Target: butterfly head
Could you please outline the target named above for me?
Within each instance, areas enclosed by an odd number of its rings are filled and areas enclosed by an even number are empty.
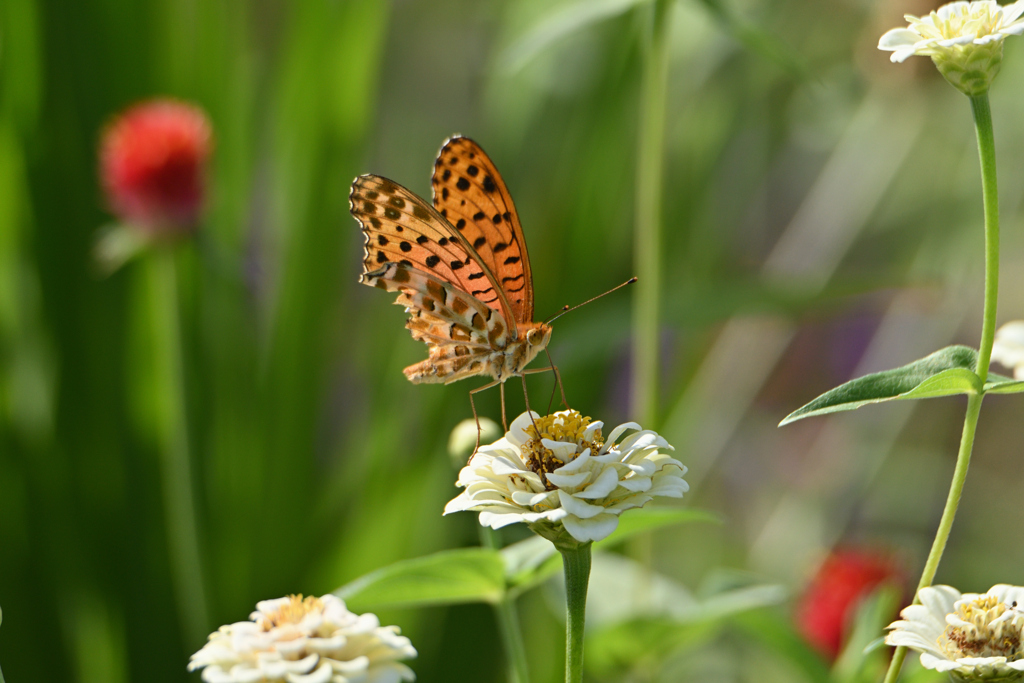
[[[539,351],[546,347],[549,341],[552,329],[550,325],[543,323],[537,323],[535,326],[530,328],[526,333],[526,340],[529,346]]]

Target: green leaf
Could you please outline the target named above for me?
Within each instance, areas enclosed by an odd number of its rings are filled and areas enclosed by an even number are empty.
[[[691,508],[650,507],[631,510],[621,515],[618,527],[607,539],[598,542],[598,546],[612,546],[623,542],[639,534],[680,524],[696,522],[715,523],[721,523],[721,518],[713,512]]]
[[[516,588],[516,592],[523,592],[537,585],[559,571],[562,563],[553,545],[544,539],[535,536],[502,548],[501,554],[504,559],[509,585]],[[672,508],[653,507],[630,510],[620,516],[619,525],[609,537],[594,544],[602,548],[614,546],[638,534],[689,522],[720,522],[720,518],[709,511],[687,508]]]
[[[780,426],[808,417],[855,409],[868,404],[894,400],[920,399],[960,394],[973,394],[982,391],[981,380],[974,372],[977,361],[977,351],[963,346],[950,346],[919,360],[899,368],[871,374],[855,379],[825,393],[789,415],[781,422]]]
[[[1007,394],[1024,392],[1024,380],[1018,380],[1000,375],[989,373],[988,380],[985,384],[985,393]]]
[[[805,679],[814,683],[830,683],[830,673],[825,661],[794,629],[789,617],[777,611],[764,609],[749,612],[736,616],[735,625],[749,637],[792,664],[804,674]]]
[[[886,626],[897,616],[901,594],[900,588],[891,584],[885,584],[864,599],[858,607],[851,632],[843,650],[832,669],[832,678],[835,683],[867,683],[880,679],[887,664],[886,650],[879,648],[878,641],[884,641],[884,637],[880,638]]]
[[[567,36],[598,22],[623,14],[634,7],[651,0],[579,0],[570,4],[560,6],[529,28],[502,53],[498,61],[500,68],[510,73],[517,72],[538,54]]]
[[[410,607],[430,605],[446,605],[475,602],[496,603],[505,593],[505,565],[499,552],[488,548],[468,548],[444,551],[422,557],[398,562],[366,575],[333,592],[345,600],[355,612],[386,607]]]
[[[802,59],[788,46],[762,29],[740,18],[724,0],[699,0],[719,23],[721,27],[751,52],[772,62],[786,71],[792,76],[801,79],[808,78],[808,68]]]
[[[731,619],[749,611],[778,604],[785,599],[786,593],[781,587],[772,585],[756,585],[729,591],[709,597],[680,614],[648,616],[624,620],[602,628],[594,628],[587,638],[588,658],[594,658],[590,665],[598,669],[610,670],[635,666],[645,661],[656,665],[677,649],[711,638]]]

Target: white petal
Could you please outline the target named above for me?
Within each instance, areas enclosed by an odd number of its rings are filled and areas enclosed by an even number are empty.
[[[623,433],[628,430],[639,430],[643,429],[640,425],[634,422],[627,422],[614,428],[607,438],[605,448],[609,448],[616,443],[617,438]]]
[[[555,486],[562,488],[576,488],[588,480],[591,475],[590,472],[579,472],[567,475],[559,473],[560,469],[555,472],[547,474],[548,481]]]
[[[603,507],[589,504],[559,489],[558,494],[562,509],[568,513],[584,519],[593,517],[605,511]]]
[[[940,658],[928,652],[922,652],[920,659],[921,664],[926,668],[936,670],[942,672],[953,670],[959,667],[957,663],[946,658]]]
[[[578,541],[583,542],[604,540],[618,527],[618,516],[610,514],[602,514],[588,519],[583,519],[570,515],[563,520],[563,525],[570,535]]]
[[[878,49],[890,51],[908,47],[912,47],[922,38],[919,34],[907,28],[897,28],[889,31],[882,35],[879,41]]]
[[[326,662],[309,674],[288,674],[286,680],[290,683],[329,683],[333,675],[332,667]]]
[[[932,615],[943,620],[945,615],[955,611],[954,604],[963,597],[961,593],[954,588],[943,585],[937,585],[924,588],[919,592],[918,596],[922,605],[926,607]]]
[[[619,482],[618,476],[614,468],[609,467],[602,472],[597,479],[583,490],[574,494],[576,497],[586,499],[599,499],[604,498],[610,494],[618,486]]]

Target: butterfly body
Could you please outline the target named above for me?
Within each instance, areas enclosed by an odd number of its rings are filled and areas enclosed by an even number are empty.
[[[549,344],[551,326],[533,321],[533,289],[529,258],[519,219],[507,188],[492,161],[474,141],[457,135],[445,142],[435,163],[432,178],[433,200],[430,204],[396,182],[374,175],[361,175],[353,182],[349,205],[365,236],[362,283],[399,294],[395,303],[404,306],[410,316],[406,324],[413,337],[428,345],[428,358],[403,370],[409,380],[416,383],[449,383],[472,376],[488,376],[499,382],[524,374],[527,365]]]
[[[489,376],[500,382],[522,374],[528,364],[547,346],[552,330],[548,324],[531,322],[517,326],[517,338],[511,338],[499,314],[473,297],[430,275],[401,263],[393,262],[360,277],[364,284],[399,293],[396,304],[404,306],[410,317],[406,324],[413,337],[428,344],[429,358],[404,369],[404,374],[414,383],[451,383],[470,376]]]

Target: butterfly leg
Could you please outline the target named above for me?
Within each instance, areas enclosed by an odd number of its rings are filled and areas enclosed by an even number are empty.
[[[502,422],[505,432],[507,432],[508,428],[506,416],[505,398],[504,387],[504,382],[501,382],[499,386],[500,388],[501,406]]]
[[[527,414],[530,415],[531,421],[537,435],[540,435],[540,431],[536,424],[535,420],[533,416],[533,412],[529,404],[527,388],[525,376],[531,372],[529,371],[525,371],[520,375],[522,382],[524,394],[524,398]]]
[[[474,394],[490,388],[499,383],[497,380],[481,387],[469,391],[469,397],[474,418],[477,430],[476,443],[473,453],[474,455],[480,447],[480,438],[482,430],[480,424],[478,414],[475,408],[475,404],[473,398]],[[503,390],[503,385],[502,388],[502,399],[504,399]],[[504,409],[503,411],[503,422],[504,420]]]
[[[559,371],[556,365],[555,365],[548,349],[545,346],[544,350],[548,358],[550,368],[554,373],[557,385],[561,394],[562,403],[567,409],[571,409],[567,401]]]

